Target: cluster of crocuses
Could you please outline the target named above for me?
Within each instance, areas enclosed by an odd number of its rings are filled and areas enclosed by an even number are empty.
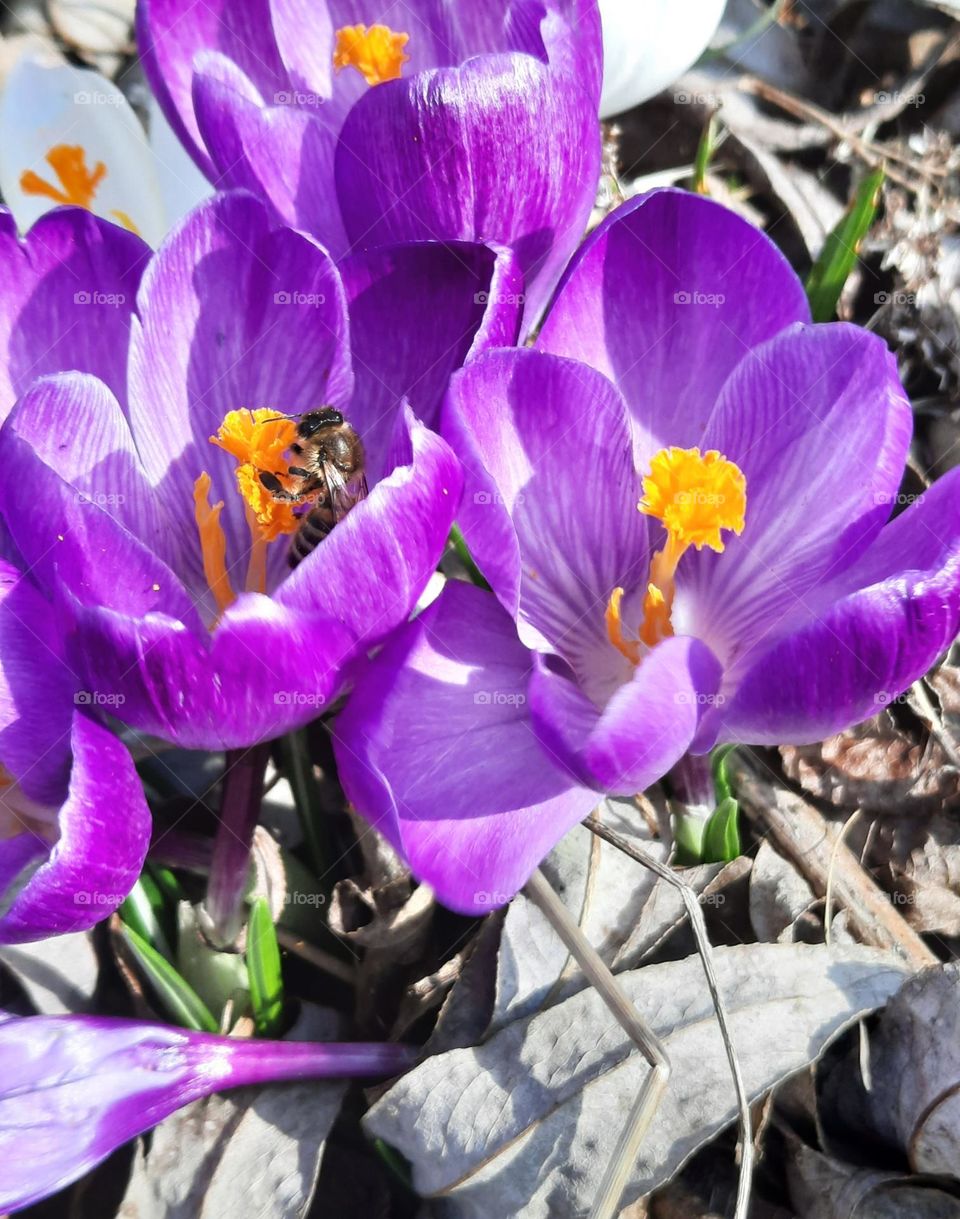
[[[578,248],[599,178],[600,29],[594,0],[514,0],[494,5],[404,0],[368,23],[360,0],[302,6],[297,0],[150,0],[140,5],[139,38],[149,79],[171,123],[218,190],[152,250],[132,229],[71,206],[45,214],[21,241],[9,215],[0,234],[0,589],[0,943],[86,928],[115,910],[138,877],[150,842],[150,811],[116,723],[192,748],[241,750],[298,728],[346,695],[333,729],[340,776],[350,799],[454,910],[482,913],[511,899],[555,843],[607,793],[640,792],[683,758],[723,743],[812,741],[869,715],[923,674],[955,636],[960,612],[960,501],[951,475],[892,521],[912,420],[891,356],[878,338],[845,324],[812,326],[801,284],[769,240],[734,214],[700,196],[659,191],[618,209]],[[24,1172],[0,1168],[0,1210],[44,1196],[178,1104],[232,1081],[401,1069],[408,1059],[398,1046],[269,1051],[132,1024],[27,1018],[0,1024],[0,1056],[12,1081],[0,1102],[0,1141]],[[285,477],[296,416],[324,404],[339,409],[364,440],[369,493],[291,574],[285,557],[299,517],[259,476]],[[490,589],[453,581],[423,613],[414,612],[456,523]],[[55,1081],[83,1088],[85,1138],[67,1136],[44,1098]],[[64,193],[90,184],[89,165],[59,157]],[[43,1176],[23,1128],[62,1151]],[[78,1086],[74,1056],[91,1065]]]

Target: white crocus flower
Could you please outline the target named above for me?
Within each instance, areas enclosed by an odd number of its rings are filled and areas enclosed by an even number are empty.
[[[12,68],[0,97],[0,190],[23,232],[45,212],[62,204],[76,204],[136,232],[155,248],[165,235],[169,224],[161,199],[157,162],[138,119],[118,87],[96,72],[74,67],[49,56],[27,53]]]
[[[683,74],[699,57],[708,45],[719,24],[727,0],[599,0],[603,26],[604,76],[600,115],[605,118],[627,110],[659,92]]]

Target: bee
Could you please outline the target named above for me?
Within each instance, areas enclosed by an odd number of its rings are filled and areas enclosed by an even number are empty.
[[[296,490],[288,491],[273,472],[259,471],[261,484],[277,499],[304,505],[313,504],[301,517],[299,528],[292,540],[288,557],[289,567],[294,568],[317,547],[358,501],[366,497],[365,454],[361,439],[339,411],[328,406],[302,414],[290,451],[299,460],[288,468],[288,474],[297,481]]]

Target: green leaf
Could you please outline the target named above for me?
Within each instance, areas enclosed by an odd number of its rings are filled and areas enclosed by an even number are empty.
[[[314,771],[307,730],[299,729],[288,734],[280,739],[279,744],[281,767],[290,785],[298,818],[303,832],[311,863],[317,875],[325,874],[328,854],[325,835],[326,820]]]
[[[141,938],[168,960],[172,959],[171,949],[163,927],[165,901],[163,893],[148,872],[144,871],[134,887],[119,908],[121,920]]]
[[[704,828],[701,860],[706,863],[727,862],[737,858],[741,853],[741,845],[739,831],[739,807],[737,801],[731,797],[726,797],[720,803],[705,824]]]
[[[676,863],[680,866],[691,866],[702,862],[703,842],[705,823],[700,817],[681,815],[676,818],[674,828],[674,835],[676,850]]]
[[[271,1036],[278,1032],[283,1013],[284,991],[280,955],[276,932],[268,902],[261,896],[252,906],[248,923],[246,957],[252,1009],[257,1031],[261,1036]]]
[[[451,527],[450,539],[455,551],[466,569],[468,576],[472,583],[490,592],[490,585],[485,579],[474,561],[461,531],[457,525]]]
[[[704,196],[709,194],[706,184],[706,172],[719,144],[718,138],[719,124],[715,112],[710,117],[701,135],[696,154],[692,184],[693,191]]]
[[[711,765],[717,805],[725,799],[734,797],[728,770],[728,760],[738,746],[731,744],[716,748],[711,755]]]
[[[875,219],[880,197],[880,190],[886,174],[881,166],[862,181],[844,215],[828,236],[807,280],[806,289],[814,322],[827,322],[835,317],[837,303],[844,285],[855,264],[860,245]]]
[[[153,989],[173,1020],[188,1029],[215,1033],[219,1030],[217,1023],[207,1007],[196,993],[169,962],[150,944],[128,925],[123,925],[122,932],[134,956]]]

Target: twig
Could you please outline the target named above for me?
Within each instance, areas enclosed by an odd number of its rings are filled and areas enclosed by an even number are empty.
[[[526,884],[524,892],[540,909],[580,965],[586,978],[597,991],[618,1022],[638,1047],[651,1067],[632,1109],[604,1176],[589,1219],[612,1219],[619,1212],[622,1195],[643,1140],[666,1088],[670,1074],[670,1064],[663,1045],[639,1014],[605,963],[590,943],[542,873],[538,870]]]
[[[748,1097],[735,1048],[732,1041],[724,1002],[718,986],[713,965],[712,950],[703,913],[696,894],[670,867],[661,863],[634,844],[606,826],[594,814],[583,822],[593,833],[645,867],[679,892],[690,919],[728,1060],[737,1098],[741,1159],[735,1215],[735,1219],[746,1219],[749,1208],[755,1157]]]
[[[819,812],[800,796],[768,781],[759,771],[760,761],[740,749],[732,762],[738,799],[745,812],[786,858],[790,859],[819,896],[825,896],[833,859],[834,879],[831,890],[835,890],[837,903],[848,911],[850,925],[862,942],[896,952],[917,970],[939,962],[935,954],[902,917],[880,886],[865,872],[855,854],[844,844],[834,845],[835,832]]]
[[[354,968],[326,951],[305,941],[302,937],[279,926],[276,929],[278,943],[287,950],[349,985],[353,986],[356,980]]]

